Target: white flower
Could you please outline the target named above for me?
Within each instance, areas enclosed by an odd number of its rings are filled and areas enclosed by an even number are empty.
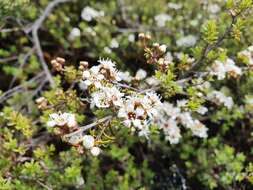
[[[121,106],[122,104],[122,97],[125,95],[118,90],[115,86],[111,87],[103,87],[98,91],[95,92],[91,94],[92,99],[91,102],[92,108],[95,104],[98,108],[107,108],[113,105],[116,106]]]
[[[130,42],[134,42],[135,40],[135,35],[133,34],[129,34],[128,37],[128,41]]]
[[[112,50],[108,47],[104,47],[104,51],[109,54],[113,53],[112,52]]]
[[[170,2],[169,1],[168,6],[169,8],[177,10],[182,8],[182,4]]]
[[[83,72],[83,76],[84,84],[88,86],[93,85],[97,88],[101,88],[102,84],[101,86],[101,82],[104,78],[104,74],[103,76],[99,71],[100,71],[100,67],[98,66],[94,66],[88,70],[84,71]]]
[[[167,63],[172,63],[173,61],[173,57],[171,53],[172,52],[168,52],[165,54],[165,58],[164,58]]]
[[[181,47],[191,47],[195,45],[197,41],[197,37],[192,35],[187,35],[189,36],[185,36],[181,38],[176,41],[176,44]]]
[[[216,103],[220,104],[224,104],[224,106],[225,106],[229,109],[231,109],[234,103],[233,104],[233,99],[230,97],[226,97],[222,92],[216,91],[212,91],[212,92],[208,94],[208,99],[215,102]]]
[[[92,8],[93,7],[86,6],[82,11],[81,15],[82,19],[89,22],[95,18],[104,16],[104,12],[102,11],[98,11]]]
[[[141,69],[139,69],[136,74],[135,77],[136,80],[143,80],[145,77],[146,79],[147,73],[145,70]]]
[[[132,77],[128,71],[124,72],[119,71],[118,74],[118,75],[120,78],[122,80],[126,82],[131,82],[133,77]]]
[[[153,76],[151,77],[146,78],[145,83],[146,81],[148,85],[153,86],[158,86],[160,83],[160,81],[154,77]]]
[[[80,89],[84,91],[85,90],[87,90],[87,86],[88,87],[84,81],[80,81],[80,83],[78,85]]]
[[[213,14],[217,14],[220,10],[221,9],[218,4],[210,4],[208,7],[208,11]]]
[[[202,106],[201,106],[195,111],[198,113],[202,115],[204,115],[208,110],[206,107]]]
[[[253,97],[250,95],[246,95],[245,98],[245,103],[249,105],[253,105]]]
[[[249,65],[250,66],[252,66],[253,64],[253,46],[248,47],[246,50],[244,50],[238,53],[239,57],[244,58],[246,58],[247,62]]]
[[[232,98],[230,97],[226,97],[226,99],[224,99],[224,106],[225,106],[229,109],[231,109],[233,107],[234,103]]]
[[[92,149],[90,148],[94,147],[95,141],[94,137],[90,135],[84,135],[83,138],[83,146],[87,149]]]
[[[166,52],[167,46],[164,44],[159,46],[159,50],[164,53]]]
[[[177,124],[175,120],[171,119],[164,125],[163,129],[165,134],[165,137],[167,141],[168,139],[171,144],[175,144],[179,143],[179,141],[181,137],[180,130],[177,126]]]
[[[112,48],[118,48],[119,46],[119,44],[117,40],[113,38],[111,41],[110,46]]]
[[[132,123],[135,127],[140,128],[141,128],[142,125],[140,121],[140,118],[143,116],[140,108],[138,109],[134,108],[136,107],[136,102],[132,99],[130,98],[124,102],[123,106],[119,109],[118,113],[118,117],[121,118],[125,119],[124,120],[123,122],[126,127],[131,127]]]
[[[176,107],[175,107],[171,104],[167,102],[164,102],[161,106],[161,108],[166,115],[174,119],[178,117],[180,114],[180,108]]]
[[[161,105],[162,107],[162,104],[160,100],[160,97],[154,92],[146,92],[146,93],[142,100],[142,105],[145,111],[151,119],[152,118],[153,118],[157,116],[158,114],[158,108],[159,110]]]
[[[76,119],[74,114],[70,114],[68,112],[66,118],[67,116],[67,123],[68,127],[76,127],[77,125]]]
[[[190,113],[191,112],[185,112],[181,113],[178,117],[181,124],[188,128],[190,128],[194,125],[194,121]]]
[[[182,107],[186,107],[188,102],[188,100],[184,99],[180,100],[177,100],[177,107],[182,108]]]
[[[150,131],[148,123],[145,121],[143,126],[139,132],[138,133],[139,136],[143,136],[147,138],[148,140],[150,132]]]
[[[213,64],[211,68],[211,70],[210,74],[218,77],[216,78],[219,80],[220,80],[224,79],[226,75],[226,69],[224,65],[221,61],[216,60]]]
[[[252,54],[253,50],[253,45],[248,47],[248,52],[249,50]]]
[[[194,123],[191,128],[190,128],[193,134],[193,135],[197,136],[201,138],[207,138],[208,135],[207,134],[208,128],[204,127],[206,126],[204,125],[198,120],[194,120]]]
[[[76,145],[80,143],[81,141],[82,143],[83,138],[82,134],[78,133],[80,134],[72,135],[68,140],[68,142],[73,145]]]
[[[72,40],[73,40],[78,37],[80,37],[81,33],[80,29],[75,27],[75,28],[72,29],[69,35],[69,39]]]
[[[237,76],[242,75],[242,73],[241,69],[237,66],[236,66],[234,61],[233,60],[228,58],[226,61],[225,65],[226,71],[230,73],[231,75],[236,77]]]
[[[100,68],[100,72],[103,72],[103,76],[104,75],[106,79],[116,81],[120,81],[121,79],[116,68],[114,67],[116,67],[115,62],[114,62],[109,59],[99,59],[98,62],[100,63],[99,68]]]
[[[137,129],[142,130],[146,125],[148,120],[152,120],[158,113],[158,107],[160,100],[158,96],[154,93],[148,93],[142,98],[143,97],[133,96],[128,96],[126,100],[123,103],[118,112],[118,116],[119,118],[123,118],[123,122],[126,127],[130,127],[132,126]]]
[[[220,61],[216,60],[213,65],[212,65],[210,74],[212,75],[216,75],[219,81],[225,78],[227,72],[228,73],[233,77],[236,77],[242,75],[242,71],[241,70],[238,66],[236,66],[234,61],[231,59],[229,58],[228,57],[224,63]]]
[[[101,153],[101,149],[98,147],[92,147],[90,151],[93,156],[97,156]]]
[[[172,19],[172,17],[170,15],[163,13],[162,14],[156,15],[155,18],[154,18],[158,27],[164,27],[165,26],[167,21],[171,21]]]
[[[92,67],[88,70],[83,71],[83,81],[82,88],[84,88],[84,87],[84,83],[87,87],[91,85],[93,85],[97,88],[101,88],[102,86],[101,82],[106,79],[110,81],[119,81],[121,80],[119,76],[118,72],[115,67],[115,63],[108,59],[99,59],[98,62],[100,63],[98,66],[94,66]]]
[[[187,60],[185,61],[188,63],[193,63],[195,59],[190,57],[189,56],[188,54],[184,54],[181,52],[177,53],[175,53],[176,57],[180,60],[185,59],[185,56]]]
[[[62,126],[67,125],[69,127],[75,127],[77,126],[77,122],[76,121],[75,116],[74,114],[66,113],[54,113],[49,115],[50,119],[47,123],[48,126],[51,127],[58,126]]]
[[[99,92],[95,92],[91,94],[92,99],[91,100],[91,107],[94,107],[94,105],[98,107],[99,108],[106,108],[110,107],[110,103],[107,99],[107,97],[105,93],[103,92],[105,91],[97,91]]]
[[[89,27],[87,27],[83,30],[88,33],[92,36],[96,36],[96,32],[91,28]]]
[[[108,70],[113,70],[114,71],[115,70],[115,66],[116,66],[114,62],[112,60],[108,59],[100,59],[97,61],[101,64],[98,66]]]

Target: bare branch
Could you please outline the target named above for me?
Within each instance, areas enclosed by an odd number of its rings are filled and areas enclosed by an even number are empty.
[[[53,10],[58,4],[73,1],[71,0],[55,0],[48,4],[48,5],[42,14],[35,22],[31,27],[26,30],[26,32],[27,34],[31,32],[32,32],[33,43],[34,43],[37,53],[43,69],[45,71],[47,78],[50,83],[51,87],[54,87],[54,81],[51,74],[49,70],[46,62],[44,58],[43,52],[41,46],[38,35],[38,31],[39,29],[42,25],[44,21],[50,14]]]

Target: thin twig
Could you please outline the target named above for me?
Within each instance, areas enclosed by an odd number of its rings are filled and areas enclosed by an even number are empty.
[[[37,53],[43,69],[45,72],[48,80],[52,88],[53,87],[55,86],[54,81],[47,65],[46,61],[45,61],[43,53],[38,35],[38,31],[39,29],[42,25],[44,21],[50,14],[53,10],[58,4],[68,2],[73,0],[55,0],[51,2],[50,2],[46,8],[43,13],[35,22],[31,27],[26,30],[26,32],[27,34],[31,32],[32,32],[33,43],[34,43]]]
[[[36,82],[40,80],[45,77],[45,73],[43,72],[40,73],[28,81],[11,89],[3,93],[0,97],[0,104],[6,100],[14,95],[15,93],[23,91],[25,88],[26,87],[30,84],[34,82]]]
[[[129,86],[129,85],[116,82],[114,84],[118,86],[119,87],[120,87],[128,89],[135,91],[139,91],[139,89]]]
[[[14,28],[8,28],[2,29],[1,28],[0,33],[9,33],[19,31],[23,29],[21,28],[16,27]]]
[[[2,58],[0,59],[0,63],[4,63],[16,60],[18,59],[18,56],[11,56],[13,57]]]
[[[232,16],[232,20],[229,26],[223,34],[224,35],[220,36],[216,43],[212,45],[207,44],[204,48],[202,52],[202,54],[200,58],[201,59],[196,60],[192,65],[191,70],[197,69],[197,68],[202,65],[200,63],[205,59],[209,52],[216,48],[220,46],[231,32],[235,23],[236,23],[237,17],[239,14],[235,16]],[[187,76],[189,75],[189,71],[186,75]]]
[[[33,47],[29,52],[25,54],[23,60],[21,61],[24,61],[20,64],[19,69],[22,69],[26,63],[29,58],[32,54],[34,52],[35,48]],[[9,89],[12,88],[12,87],[15,82],[17,78],[17,76],[14,76],[11,82],[10,81]]]
[[[53,190],[53,189],[45,184],[38,180],[36,180],[37,183],[43,187],[48,190]]]
[[[112,116],[107,116],[94,122],[85,126],[78,128],[80,129],[72,133],[65,135],[64,138],[68,138],[72,136],[83,132],[99,124],[109,120],[112,119]]]

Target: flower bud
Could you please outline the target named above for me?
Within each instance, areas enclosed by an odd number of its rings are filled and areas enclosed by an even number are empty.
[[[65,63],[65,59],[60,57],[58,57],[57,56],[56,61],[62,65],[66,64]]]
[[[161,45],[159,46],[159,50],[163,53],[165,53],[167,48],[167,46],[163,44],[164,45]]]
[[[148,40],[152,39],[151,38],[151,35],[147,34],[146,34],[145,38]]]
[[[138,37],[141,39],[144,39],[145,38],[145,34],[143,33],[139,33]]]
[[[159,58],[158,63],[158,65],[163,65],[164,63],[164,58]]]
[[[74,135],[69,138],[68,142],[73,145],[76,145],[80,143],[81,141],[82,143],[82,135],[80,134],[76,134],[78,135]]]
[[[159,44],[157,43],[153,43],[153,47],[158,48],[159,48]]]
[[[141,69],[139,69],[136,74],[135,79],[138,80],[143,80],[145,77],[146,79],[147,73],[145,70]]]
[[[38,106],[39,109],[45,109],[47,107],[47,103],[48,103],[46,99],[47,98],[41,97],[35,100],[35,101]]]
[[[89,64],[87,61],[80,61],[80,65],[79,68],[80,70],[84,70],[88,68]]]
[[[63,67],[62,68],[62,64],[55,60],[53,60],[52,59],[51,64],[54,70],[58,71],[58,72],[62,71]]]
[[[90,151],[93,156],[98,156],[100,154],[101,150],[99,147],[92,147]]]
[[[90,149],[94,146],[95,140],[93,136],[89,135],[85,135],[83,138],[83,145],[86,149]]]

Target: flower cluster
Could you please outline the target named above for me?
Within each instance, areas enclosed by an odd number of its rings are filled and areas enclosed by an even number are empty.
[[[189,100],[185,99],[178,100],[174,103],[165,100],[152,89],[156,89],[163,82],[152,76],[147,78],[147,72],[140,68],[133,76],[127,71],[124,72],[116,70],[116,63],[108,59],[100,59],[97,65],[90,67],[87,61],[80,62],[79,68],[82,73],[80,84],[81,89],[90,95],[85,100],[90,106],[92,112],[97,109],[102,110],[111,114],[109,117],[116,120],[118,125],[126,126],[132,132],[144,137],[149,138],[152,127],[157,126],[164,134],[166,139],[172,144],[178,144],[182,136],[181,133],[182,128],[190,130],[193,136],[201,138],[207,138],[208,129],[201,120],[201,116],[206,114],[208,110],[205,106],[201,105],[193,109]],[[101,136],[108,136],[104,132],[106,127],[111,125],[111,121],[107,122],[102,118],[103,123],[101,130],[101,134],[96,137],[96,134],[88,135],[87,133],[83,135],[84,129],[79,129],[74,115],[69,113],[52,113],[48,122],[48,126],[61,128],[59,131],[68,137],[68,142],[75,146],[84,148],[90,151],[91,154],[95,156],[99,155],[101,151],[99,147],[103,142]],[[218,80],[225,79],[227,74],[232,77],[237,77],[242,75],[242,69],[236,65],[232,59],[228,58],[223,62],[218,60],[214,62],[209,72],[200,73],[196,80],[192,80],[194,87],[197,91],[196,96],[206,101],[210,101],[218,105],[223,105],[229,109],[233,108],[233,98],[225,96],[221,91],[212,91],[207,94],[203,89],[207,90],[211,88],[211,84],[203,78],[208,74],[212,76],[217,76]],[[168,71],[168,65],[173,63],[173,56],[168,52],[166,53],[167,46],[155,43],[150,46],[145,45],[150,39],[149,35],[140,34],[139,36],[144,45],[146,58],[148,63],[158,65],[157,69],[160,71]],[[185,61],[190,64],[194,62],[194,59],[185,54],[179,53],[174,53],[178,60]],[[240,52],[239,56],[247,58],[250,65],[252,61],[252,47],[247,50]],[[60,60],[52,61],[57,67]],[[90,126],[92,127],[98,125],[98,122]],[[188,80],[181,80],[179,84],[183,82]],[[184,83],[182,90],[185,88]]]
[[[109,109],[114,112],[113,117],[121,122],[122,125],[128,128],[133,132],[137,132],[141,136],[149,137],[152,126],[157,126],[162,130],[165,135],[165,137],[171,144],[175,144],[179,142],[181,137],[181,126],[191,131],[193,135],[202,138],[206,138],[208,129],[199,119],[203,115],[207,113],[208,109],[203,106],[199,106],[198,109],[192,110],[188,108],[188,100],[186,99],[178,100],[175,107],[172,103],[165,101],[161,102],[161,97],[156,92],[149,89],[147,90],[136,89],[130,84],[139,84],[139,88],[144,80],[146,84],[154,87],[160,84],[155,77],[146,78],[148,73],[144,70],[140,69],[136,72],[135,76],[131,76],[129,72],[119,72],[116,68],[115,63],[108,59],[99,59],[99,65],[88,68],[88,62],[80,62],[80,68],[83,73],[82,75],[81,84],[85,86],[84,90],[90,94],[89,101],[91,109]],[[81,143],[85,149],[90,150],[91,154],[96,155],[100,153],[100,148],[96,145],[94,137],[90,135],[83,136],[82,133],[77,133],[70,137],[68,142],[75,145]],[[63,114],[51,114],[48,124],[50,126],[56,126],[60,127],[65,126],[77,126],[76,122],[72,114],[65,113]],[[233,101],[231,97],[226,97],[223,93],[216,91],[212,91],[206,98],[207,100],[212,101],[218,104],[222,104],[228,108],[231,109],[233,105]],[[242,73],[237,71],[238,68],[231,59],[227,59],[225,64],[219,61],[214,62],[216,65],[224,70],[229,73],[233,72],[238,74]],[[218,76],[218,79],[225,78],[225,74],[221,76],[219,67],[217,70],[213,69],[213,74]],[[166,47],[155,45],[158,49],[153,51],[160,51],[159,57],[162,58],[161,53],[166,51]],[[205,82],[195,87],[204,88],[204,86],[210,87],[210,83]],[[202,98],[204,94],[199,92]],[[127,82],[127,84],[121,83],[120,82]],[[168,56],[164,53],[164,57]]]
[[[145,127],[149,124],[148,123],[153,121],[153,120],[157,115],[159,107],[161,104],[159,96],[155,93],[153,92],[147,92],[145,95],[141,96],[133,95],[135,96],[127,96],[123,102],[123,104],[120,108],[118,112],[118,117],[123,119],[123,124],[127,127],[132,128],[135,132],[136,128],[140,132],[139,135],[144,133],[146,137],[149,132],[149,129]]]
[[[232,97],[228,97],[223,94],[222,92],[218,91],[213,91],[209,94],[208,95],[208,99],[218,104],[222,104],[229,109],[231,109],[232,108],[234,103],[233,104],[233,100]]]
[[[197,136],[201,138],[206,138],[208,129],[198,120],[193,118],[190,110],[188,110],[186,106],[188,101],[186,100],[181,100],[177,102],[177,106],[176,107],[171,104],[167,102],[164,102],[159,110],[159,117],[156,118],[156,122],[161,129],[163,130],[167,140],[172,144],[177,144],[179,141],[181,137],[180,129],[179,126],[181,125],[191,130],[194,136]],[[204,114],[207,112],[207,108],[203,107],[201,107],[197,110],[200,114]]]
[[[49,127],[53,127],[57,126],[59,127],[66,126],[70,128],[73,128],[77,126],[77,121],[76,123],[75,115],[70,113],[54,113],[49,115],[50,120],[47,123],[47,124]]]
[[[214,62],[211,68],[210,74],[217,77],[218,80],[223,80],[228,72],[229,76],[236,78],[242,75],[242,71],[240,67],[236,66],[235,62],[232,59],[228,58],[227,58],[225,62],[224,62],[217,60]]]
[[[181,47],[191,47],[195,45],[197,41],[197,37],[193,35],[187,35],[189,36],[185,36],[181,38],[176,41],[176,44]]]
[[[110,60],[108,60],[102,59],[97,62],[101,63],[97,66],[94,66],[92,67],[88,70],[84,70],[83,73],[83,83],[86,87],[93,86],[97,88],[101,88],[102,86],[102,82],[107,80],[108,81],[119,81],[121,80],[119,76],[118,72],[115,68],[115,63],[114,63]]]
[[[84,135],[83,138],[83,145],[86,149],[90,150],[91,154],[94,156],[98,156],[100,154],[101,150],[99,147],[95,146],[95,140],[93,136],[89,135]]]
[[[68,113],[53,113],[49,115],[50,120],[47,123],[48,127],[53,127],[62,135],[66,133],[73,132],[77,131],[79,128],[74,114]],[[93,156],[97,156],[99,155],[101,151],[99,147],[95,146],[95,142],[96,144],[94,137],[90,135],[84,135],[83,137],[82,133],[79,133],[72,135],[67,139],[64,139],[69,143],[75,146],[79,149],[80,152],[82,152],[81,143],[85,149],[90,150],[90,151]]]
[[[239,53],[238,55],[240,59],[241,59],[247,63],[245,64],[248,64],[250,68],[253,68],[253,46],[248,47],[247,49],[240,52]]]
[[[82,10],[82,11],[81,15],[82,19],[89,22],[93,20],[95,18],[104,16],[104,12],[102,11],[98,11],[91,7],[87,6]]]
[[[117,83],[101,83],[101,80],[108,79],[105,81],[110,81],[110,77],[112,82],[119,81],[126,81],[129,83],[136,80],[141,80],[146,78],[147,72],[141,69],[137,71],[136,75],[132,77],[129,72],[117,72],[115,65],[111,60],[100,60],[100,65],[91,67],[90,69],[84,71],[85,80],[89,80],[88,85],[93,85],[97,87],[96,83],[100,81],[99,87],[91,93],[91,108],[97,107],[98,109],[109,108],[117,112],[117,116],[122,122],[122,124],[133,131],[137,131],[140,136],[148,137],[150,130],[150,126],[157,125],[162,129],[167,139],[173,144],[178,143],[181,136],[179,125],[182,125],[191,130],[194,136],[205,138],[207,137],[207,128],[198,119],[194,119],[190,110],[186,106],[188,102],[187,100],[182,100],[177,102],[177,106],[175,107],[171,104],[167,102],[161,102],[161,97],[152,91],[143,92],[139,91],[134,91],[130,94],[124,92],[124,86],[117,87]],[[208,111],[206,107],[200,106],[195,112],[198,114],[203,115]],[[113,76],[118,76],[120,80],[115,80],[110,73],[113,73]],[[96,74],[94,75],[85,73],[93,73],[94,67],[96,68]],[[101,72],[101,68],[107,70],[105,71]],[[154,84],[154,77],[151,82]],[[109,74],[106,78],[106,73]],[[147,81],[151,80],[150,77]]]
[[[120,92],[120,91],[117,87],[113,86],[114,87],[102,87],[97,91],[93,92],[91,95],[92,99],[91,106],[93,107],[95,106],[99,108],[108,108],[113,106],[118,107],[119,107],[123,105],[123,101],[122,98],[124,95],[124,93]]]
[[[166,22],[173,20],[172,19],[172,17],[170,15],[163,13],[162,14],[156,15],[155,18],[154,18],[158,27],[165,27],[166,26]]]

